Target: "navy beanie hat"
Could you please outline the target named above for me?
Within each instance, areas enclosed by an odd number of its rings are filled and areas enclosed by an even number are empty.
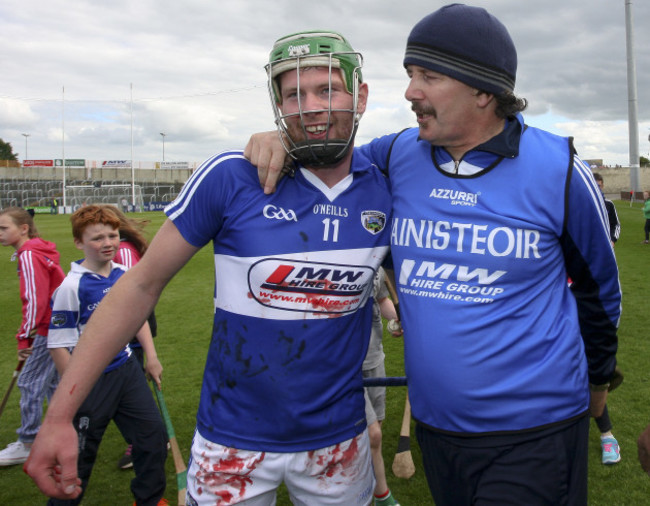
[[[451,77],[480,90],[497,94],[506,91],[513,91],[516,77],[517,55],[514,44],[505,26],[485,9],[461,4],[449,4],[423,18],[412,30],[409,36],[404,61],[404,66],[411,64],[420,66]]]

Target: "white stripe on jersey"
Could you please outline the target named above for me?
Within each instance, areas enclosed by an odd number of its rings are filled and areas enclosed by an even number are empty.
[[[132,251],[128,248],[120,248],[119,251],[121,261],[120,263],[130,269],[133,265],[134,264]]]
[[[364,306],[372,292],[374,276],[380,261],[387,252],[388,246],[383,247],[279,254],[274,256],[241,257],[215,254],[216,288],[215,307],[236,314],[260,318],[283,320],[321,319],[353,312]],[[336,264],[332,263],[332,259],[342,259]],[[219,291],[219,286],[226,287]]]
[[[613,234],[613,238],[617,241],[620,237],[620,232],[621,230],[620,221],[618,217],[616,209],[612,201],[610,200],[608,201],[611,203],[614,214],[616,220],[616,224],[614,228]]]
[[[21,333],[21,337],[28,338],[30,332],[35,329],[38,305],[36,287],[36,282],[33,261],[33,254],[31,250],[26,250],[20,255],[21,265],[21,273],[23,277],[25,289],[25,295],[28,301],[25,309],[24,318],[25,324]]]
[[[174,221],[185,209],[202,180],[206,177],[213,168],[223,161],[231,159],[245,159],[242,152],[229,152],[232,153],[224,157],[223,154],[227,152],[222,152],[207,160],[194,172],[184,185],[180,193],[174,201],[165,208],[165,212],[170,220]],[[169,213],[175,208],[177,209],[170,214]]]

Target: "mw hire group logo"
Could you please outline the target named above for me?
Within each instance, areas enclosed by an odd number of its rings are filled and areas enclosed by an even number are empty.
[[[346,313],[354,311],[363,305],[371,292],[374,278],[374,270],[367,266],[336,264],[302,261],[291,259],[274,258],[262,260],[252,265],[248,277],[250,294],[260,304],[277,309],[314,313]]]

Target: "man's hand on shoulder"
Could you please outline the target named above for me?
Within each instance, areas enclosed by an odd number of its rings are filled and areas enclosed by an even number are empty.
[[[277,131],[270,131],[252,135],[244,151],[244,155],[258,170],[258,175],[265,194],[270,194],[275,191],[278,181],[281,179],[288,156],[280,139]]]

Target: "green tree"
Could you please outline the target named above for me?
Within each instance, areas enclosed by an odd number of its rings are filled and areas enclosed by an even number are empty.
[[[647,158],[643,156],[641,156],[640,159],[640,166],[642,167],[646,167],[650,166],[650,160]]]
[[[3,141],[0,137],[0,160],[4,160],[17,161],[17,154],[13,153],[13,149],[10,143]]]

